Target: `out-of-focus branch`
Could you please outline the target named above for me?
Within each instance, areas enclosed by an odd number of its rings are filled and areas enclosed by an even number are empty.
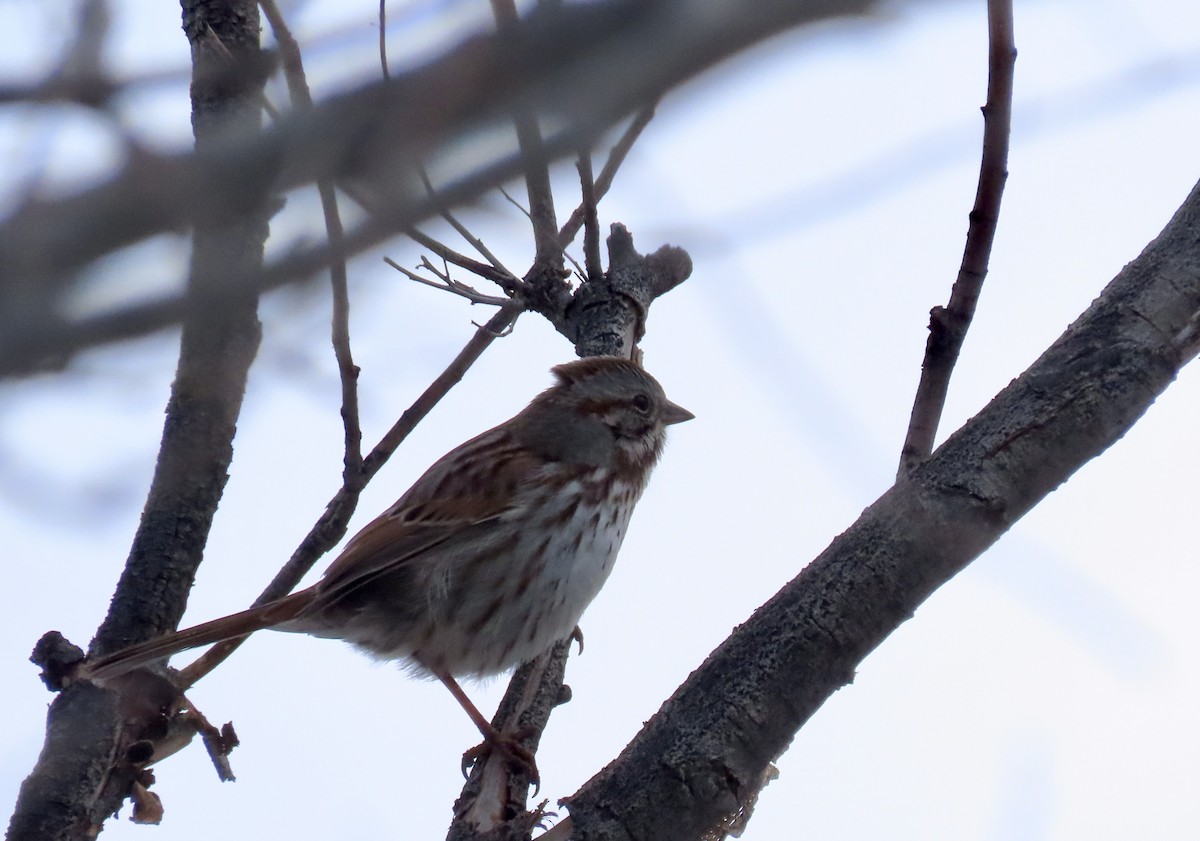
[[[547,267],[554,266],[562,269],[562,251],[557,242],[557,221],[546,155],[536,112],[519,101],[513,108],[513,118],[522,159],[529,203],[529,215],[533,228],[535,247],[535,264]],[[514,0],[490,0],[499,38],[513,32],[520,25]]]
[[[899,475],[903,475],[931,454],[947,394],[951,375],[972,320],[987,271],[1006,179],[1012,108],[1013,81],[1016,52],[1013,27],[1012,0],[988,0],[989,41],[989,80],[987,101],[983,109],[985,123],[982,158],[974,207],[971,212],[967,239],[959,272],[946,307],[932,309],[925,357],[899,465]]]
[[[207,148],[188,155],[137,154],[111,181],[68,198],[27,203],[0,226],[0,350],[0,374],[22,372],[93,341],[137,334],[176,320],[192,305],[166,297],[142,306],[128,306],[80,325],[61,316],[59,297],[90,261],[155,234],[187,227],[200,218],[229,218],[263,202],[266,196],[324,179],[350,179],[378,190],[385,213],[358,231],[348,231],[341,249],[309,249],[280,260],[255,283],[261,289],[303,278],[337,256],[355,253],[417,222],[434,208],[416,187],[413,162],[444,148],[462,148],[522,107],[556,127],[542,145],[545,158],[574,153],[626,113],[736,51],[796,24],[865,12],[873,0],[765,0],[750,7],[733,0],[713,0],[700,11],[688,0],[606,0],[591,4],[545,4],[504,35],[475,37],[424,67],[331,99],[308,112],[290,114],[261,136],[232,133]],[[441,199],[449,205],[472,198],[528,167],[521,157],[501,155],[446,174]]]
[[[86,0],[80,4],[73,35],[65,51],[63,61],[50,77],[41,83],[30,87],[7,85],[0,85],[0,103],[17,102],[67,102],[90,107],[101,107],[122,88],[105,75],[101,55],[111,23],[106,0]]]

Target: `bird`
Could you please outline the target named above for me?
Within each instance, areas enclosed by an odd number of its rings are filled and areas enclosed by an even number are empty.
[[[484,736],[484,743],[464,755],[464,764],[496,746],[538,778],[533,758],[510,737],[498,732],[464,693],[457,679],[497,675],[537,656],[577,631],[581,616],[609,576],[635,507],[664,448],[667,427],[695,416],[667,398],[661,385],[637,363],[620,357],[588,357],[552,367],[554,382],[515,416],[455,448],[438,460],[389,508],[354,535],[315,585],[271,602],[118,650],[85,663],[83,676],[99,684],[182,651],[270,629],[343,640],[376,659],[399,662],[412,673],[441,680]]]

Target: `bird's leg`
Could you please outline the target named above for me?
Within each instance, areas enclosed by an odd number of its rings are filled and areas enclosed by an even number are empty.
[[[495,728],[483,715],[469,698],[455,679],[450,674],[438,672],[437,677],[448,689],[482,734],[485,741],[463,753],[462,768],[465,778],[469,768],[493,750],[498,750],[511,762],[528,774],[535,787],[540,787],[540,778],[534,755],[527,749],[516,741],[516,737],[503,733]]]

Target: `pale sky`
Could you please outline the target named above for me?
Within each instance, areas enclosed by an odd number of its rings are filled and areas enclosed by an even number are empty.
[[[781,37],[668,96],[601,208],[601,222],[623,221],[643,252],[668,242],[690,250],[694,276],[654,306],[644,347],[647,367],[697,420],[678,427],[638,512],[612,578],[581,622],[588,645],[567,667],[574,700],[554,714],[539,753],[543,798],[567,797],[612,758],[706,654],[831,541],[891,484],[918,374],[930,306],[944,304],[957,269],[975,187],[986,76],[984,2],[893,4],[879,21]],[[1200,823],[1200,679],[1193,594],[1200,589],[1195,533],[1200,373],[1192,365],[1123,440],[1072,478],[889,638],[801,731],[762,798],[744,838],[1082,840],[1191,837]],[[1186,0],[1018,2],[1018,59],[1010,174],[989,278],[949,394],[943,438],[1029,365],[1166,223],[1200,174],[1200,7]],[[158,829],[110,820],[105,838],[175,840],[270,837],[442,838],[460,785],[459,756],[478,736],[441,685],[413,680],[338,643],[262,632],[190,695],[212,721],[233,720],[243,743],[230,758],[239,781],[221,785],[199,745],[163,763],[156,772],[167,815]],[[37,637],[53,627],[85,646],[102,616],[125,558],[152,470],[178,340],[170,333],[81,357],[66,373],[0,386],[0,533],[19,581],[1,594],[0,799],[9,805],[41,747],[48,696],[26,659]],[[264,301],[265,347],[253,370],[228,487],[185,619],[190,624],[246,607],[303,536],[341,480],[336,370],[326,342],[327,294],[322,283]],[[367,444],[373,443],[465,342],[485,311],[401,279],[381,257],[413,265],[421,252],[398,240],[352,264],[353,326]],[[493,347],[368,488],[351,529],[362,527],[447,449],[512,414],[549,382],[548,367],[573,356],[570,346],[534,315]],[[11,107],[0,111],[4,209],[22,172],[44,165],[60,190],[103,172],[118,148],[92,117],[52,123]],[[313,2],[289,7],[302,38],[338,30],[309,61],[317,96],[376,71],[374,1]],[[173,3],[115,2],[111,63],[131,74],[186,67],[188,51]],[[35,74],[51,64],[68,12],[13,0],[0,9],[0,74]],[[186,97],[164,84],[121,103],[126,128],[171,149],[189,138]],[[532,257],[523,216],[494,195],[461,215],[509,267],[523,269]],[[178,276],[187,251],[175,240],[103,268],[82,306],[100,306],[117,282],[153,283]],[[391,51],[433,42],[440,13],[484,21],[473,3],[397,5]],[[275,249],[321,229],[313,197],[295,196],[275,224]],[[559,212],[574,206],[574,170],[558,169]],[[504,681],[468,690],[489,715]]]

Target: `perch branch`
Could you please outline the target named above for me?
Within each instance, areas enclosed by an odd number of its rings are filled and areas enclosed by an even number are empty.
[[[1166,227],[1041,357],[925,461],[906,474],[794,579],[733,632],[663,705],[621,754],[566,801],[572,820],[572,840],[700,839],[741,810],[765,779],[769,764],[785,751],[802,725],[838,690],[850,682],[863,659],[914,613],[929,596],[995,542],[1024,515],[1083,466],[1121,438],[1177,376],[1183,364],[1173,341],[1200,310],[1200,183]]]

